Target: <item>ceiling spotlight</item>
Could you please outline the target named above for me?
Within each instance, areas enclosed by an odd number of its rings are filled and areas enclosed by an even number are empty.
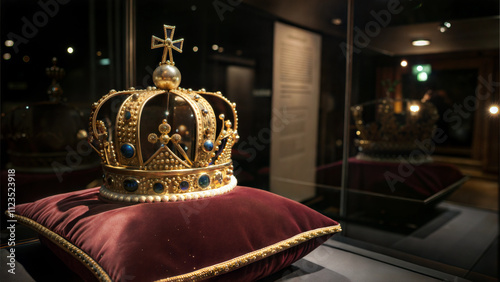
[[[420,109],[421,108],[417,105],[411,105],[410,107],[410,111],[415,113],[419,111]]]
[[[492,106],[489,108],[489,112],[494,115],[498,114],[499,110],[498,106]]]
[[[213,44],[212,46],[212,50],[217,51],[219,48],[220,47],[216,44]]]
[[[400,63],[400,64],[402,67],[406,67],[408,64],[409,63],[405,60],[402,60]]]
[[[67,49],[67,53],[72,54],[74,51],[75,50],[71,47],[68,47]]]
[[[451,26],[451,23],[449,22],[444,22],[440,24],[438,28],[441,33],[443,33],[447,31]]]
[[[418,47],[426,46],[430,45],[430,40],[422,39],[418,39],[420,40],[414,40],[412,41],[412,45]]]

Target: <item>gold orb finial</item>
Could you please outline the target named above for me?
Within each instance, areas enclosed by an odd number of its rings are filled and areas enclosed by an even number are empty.
[[[153,81],[156,86],[160,89],[167,90],[176,89],[179,85],[181,81],[181,76],[180,72],[176,66],[167,64],[162,64],[155,69],[153,73]]]

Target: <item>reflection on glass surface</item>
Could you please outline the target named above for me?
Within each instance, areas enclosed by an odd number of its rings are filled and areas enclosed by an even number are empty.
[[[417,100],[395,100],[386,98],[353,106],[351,109],[356,127],[359,132],[359,139],[354,140],[359,151],[358,158],[372,159],[391,159],[401,155],[405,156],[420,148],[415,144],[415,140],[423,140],[430,139],[435,129],[435,124],[439,117],[437,110],[432,103],[423,103]]]
[[[402,11],[392,15],[387,25],[380,28],[379,33],[371,38],[366,47],[355,52],[353,82],[353,116],[350,143],[352,150],[348,159],[347,217],[345,227],[346,240],[401,258],[472,280],[477,280],[473,260],[456,258],[461,255],[450,241],[459,242],[463,250],[481,256],[486,252],[496,252],[491,248],[498,233],[498,224],[493,224],[491,229],[472,234],[472,229],[463,229],[453,227],[472,214],[493,220],[498,220],[498,167],[499,127],[498,120],[485,112],[499,99],[492,85],[499,80],[499,44],[490,42],[491,37],[498,41],[499,2],[483,1],[476,11],[471,11],[462,1],[452,1],[442,6],[426,1],[401,1]],[[366,6],[356,5],[355,26],[364,32],[377,19],[369,11],[382,14],[383,7],[373,2]],[[340,182],[330,179],[338,175],[339,166],[320,166],[317,181],[328,186],[334,186]],[[470,274],[463,276],[457,271],[443,270],[440,264],[468,270]],[[489,277],[498,277],[494,268],[481,273]],[[433,105],[433,115],[422,116],[427,110],[425,105]],[[421,123],[429,124],[425,134],[419,133]],[[335,199],[335,193],[330,192],[330,199]],[[487,243],[476,245],[477,239]]]
[[[170,114],[166,117],[168,122],[172,127],[172,134],[176,133],[181,136],[181,140],[179,143],[184,150],[187,154],[190,160],[194,160],[196,152],[196,145],[197,136],[196,119],[193,111],[188,103],[181,97],[169,93],[169,112],[175,114]],[[171,150],[175,152],[178,149],[171,148]],[[178,154],[179,157],[183,158],[181,154]]]

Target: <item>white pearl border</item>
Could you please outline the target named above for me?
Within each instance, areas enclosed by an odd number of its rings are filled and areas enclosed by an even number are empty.
[[[126,202],[131,203],[137,203],[170,202],[183,201],[190,200],[194,200],[212,197],[219,195],[225,194],[229,192],[235,188],[237,184],[237,179],[232,175],[230,183],[219,188],[210,190],[203,191],[199,191],[184,193],[180,193],[164,195],[144,195],[124,194],[110,191],[103,184],[99,191],[100,195],[105,198],[114,201]]]

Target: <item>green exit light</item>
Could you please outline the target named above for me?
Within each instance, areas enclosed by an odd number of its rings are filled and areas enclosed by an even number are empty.
[[[420,65],[416,65],[412,66],[412,74],[414,75],[418,75],[418,73],[422,73],[423,72],[427,74],[427,75],[431,74],[431,65],[429,64],[424,64]]]
[[[427,81],[428,77],[427,73],[423,72],[421,72],[417,74],[417,80],[423,82],[423,81]]]
[[[416,65],[412,66],[412,74],[416,76],[417,81],[418,81],[422,82],[427,81],[429,74],[430,76],[431,70],[431,65],[429,64],[423,64],[419,65]]]

